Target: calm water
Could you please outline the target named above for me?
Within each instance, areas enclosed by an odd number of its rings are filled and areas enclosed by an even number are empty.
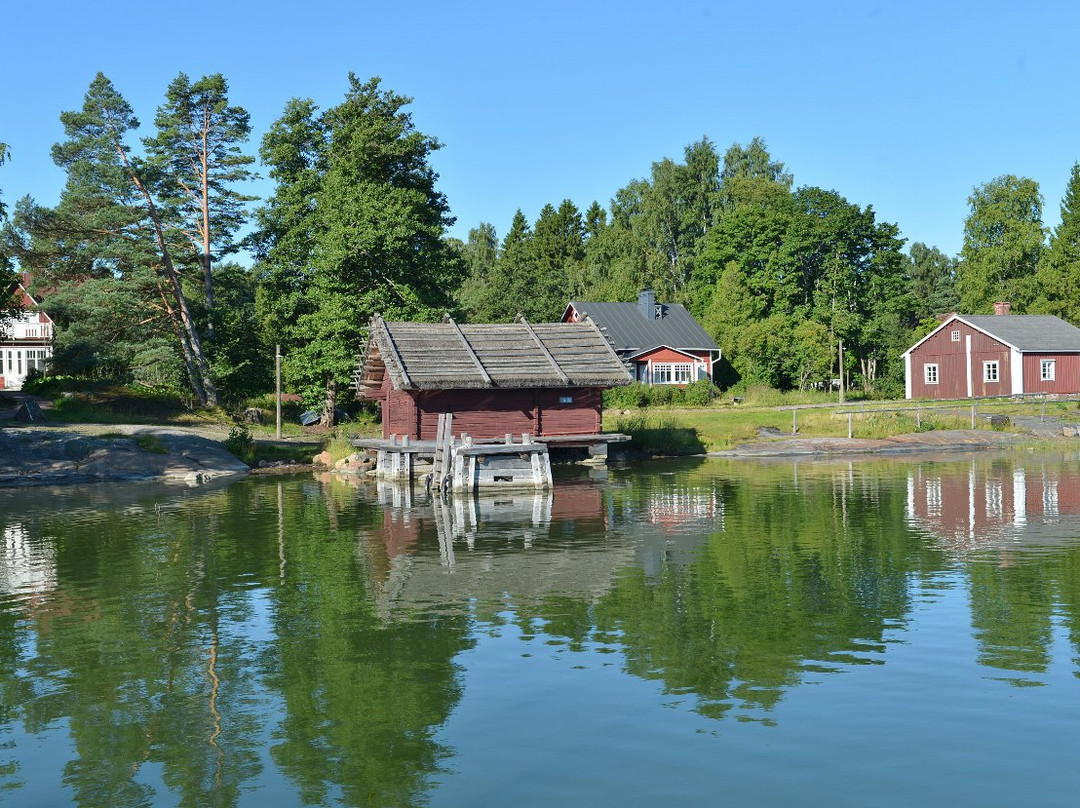
[[[1080,774],[1080,462],[1076,456],[1025,455],[932,462],[664,463],[611,471],[607,483],[565,482],[552,495],[503,495],[436,506],[419,494],[325,478],[252,479],[210,491],[137,486],[0,492],[0,805],[26,806],[563,805],[1076,805]]]

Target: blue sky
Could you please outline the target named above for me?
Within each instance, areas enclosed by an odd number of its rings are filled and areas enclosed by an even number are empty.
[[[829,187],[899,226],[904,237],[958,253],[972,188],[1006,172],[1034,178],[1045,196],[1044,221],[1053,227],[1071,165],[1080,158],[1080,106],[1077,102],[1079,5],[1060,2],[704,2],[689,0],[608,3],[418,2],[218,2],[204,27],[199,5],[100,0],[6,0],[0,22],[0,141],[11,145],[11,161],[0,169],[0,188],[8,204],[27,193],[54,204],[65,179],[49,158],[49,146],[61,138],[59,111],[78,108],[96,71],[108,74],[144,123],[150,123],[170,80],[181,70],[193,77],[221,71],[229,80],[232,100],[252,112],[252,150],[290,97],[311,97],[325,108],[341,101],[348,73],[382,77],[385,87],[415,99],[411,109],[417,127],[445,144],[433,160],[462,238],[479,222],[490,221],[503,236],[517,207],[532,221],[545,203],[571,198],[583,211],[594,198],[606,205],[616,190],[666,156],[682,160],[684,146],[707,135],[722,149],[760,134],[801,185]]]

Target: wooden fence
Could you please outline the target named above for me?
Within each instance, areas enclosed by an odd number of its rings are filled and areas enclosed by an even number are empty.
[[[838,415],[848,415],[848,438],[854,437],[854,416],[869,416],[884,413],[914,412],[917,429],[921,427],[924,415],[943,411],[963,418],[970,413],[970,428],[975,429],[979,416],[1003,415],[1010,416],[1009,412],[1003,411],[1012,408],[1013,415],[1022,414],[1015,411],[1022,405],[1036,402],[1040,404],[1040,422],[1045,421],[1047,401],[1058,402],[1079,402],[1080,397],[1074,396],[1063,397],[1044,394],[1025,394],[1017,396],[955,399],[930,403],[917,402],[911,405],[893,407],[877,406],[872,403],[856,408],[840,409],[841,405],[829,405],[813,404],[785,406],[777,409],[792,411],[792,436],[798,433],[798,414],[800,410],[829,410]],[[992,408],[996,408],[996,412],[987,412]]]

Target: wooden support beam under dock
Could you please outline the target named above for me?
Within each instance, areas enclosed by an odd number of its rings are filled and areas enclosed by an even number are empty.
[[[389,439],[373,438],[355,438],[350,441],[355,448],[377,452],[376,476],[381,480],[415,481],[418,459],[433,461],[432,482],[454,490],[465,491],[505,487],[545,489],[552,485],[550,448],[585,448],[590,455],[584,463],[591,465],[606,465],[608,443],[629,441],[629,436],[613,433],[548,436],[533,436],[526,433],[519,436],[506,435],[502,440],[477,440],[466,434],[446,439],[445,457],[439,463],[438,441],[422,441],[391,435]]]

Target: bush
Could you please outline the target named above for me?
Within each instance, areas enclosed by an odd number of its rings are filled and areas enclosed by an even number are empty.
[[[671,385],[658,385],[650,388],[650,404],[658,406],[680,404],[684,402],[685,397],[682,388]]]
[[[224,444],[227,450],[243,462],[250,464],[254,458],[254,441],[249,431],[244,426],[235,426],[230,431],[229,435]]]
[[[639,408],[647,406],[650,402],[650,387],[640,382],[634,382],[629,385],[607,389],[603,393],[603,405],[608,408]]]
[[[692,406],[707,406],[719,393],[718,389],[714,386],[710,380],[704,379],[689,384],[683,391],[686,404]]]

